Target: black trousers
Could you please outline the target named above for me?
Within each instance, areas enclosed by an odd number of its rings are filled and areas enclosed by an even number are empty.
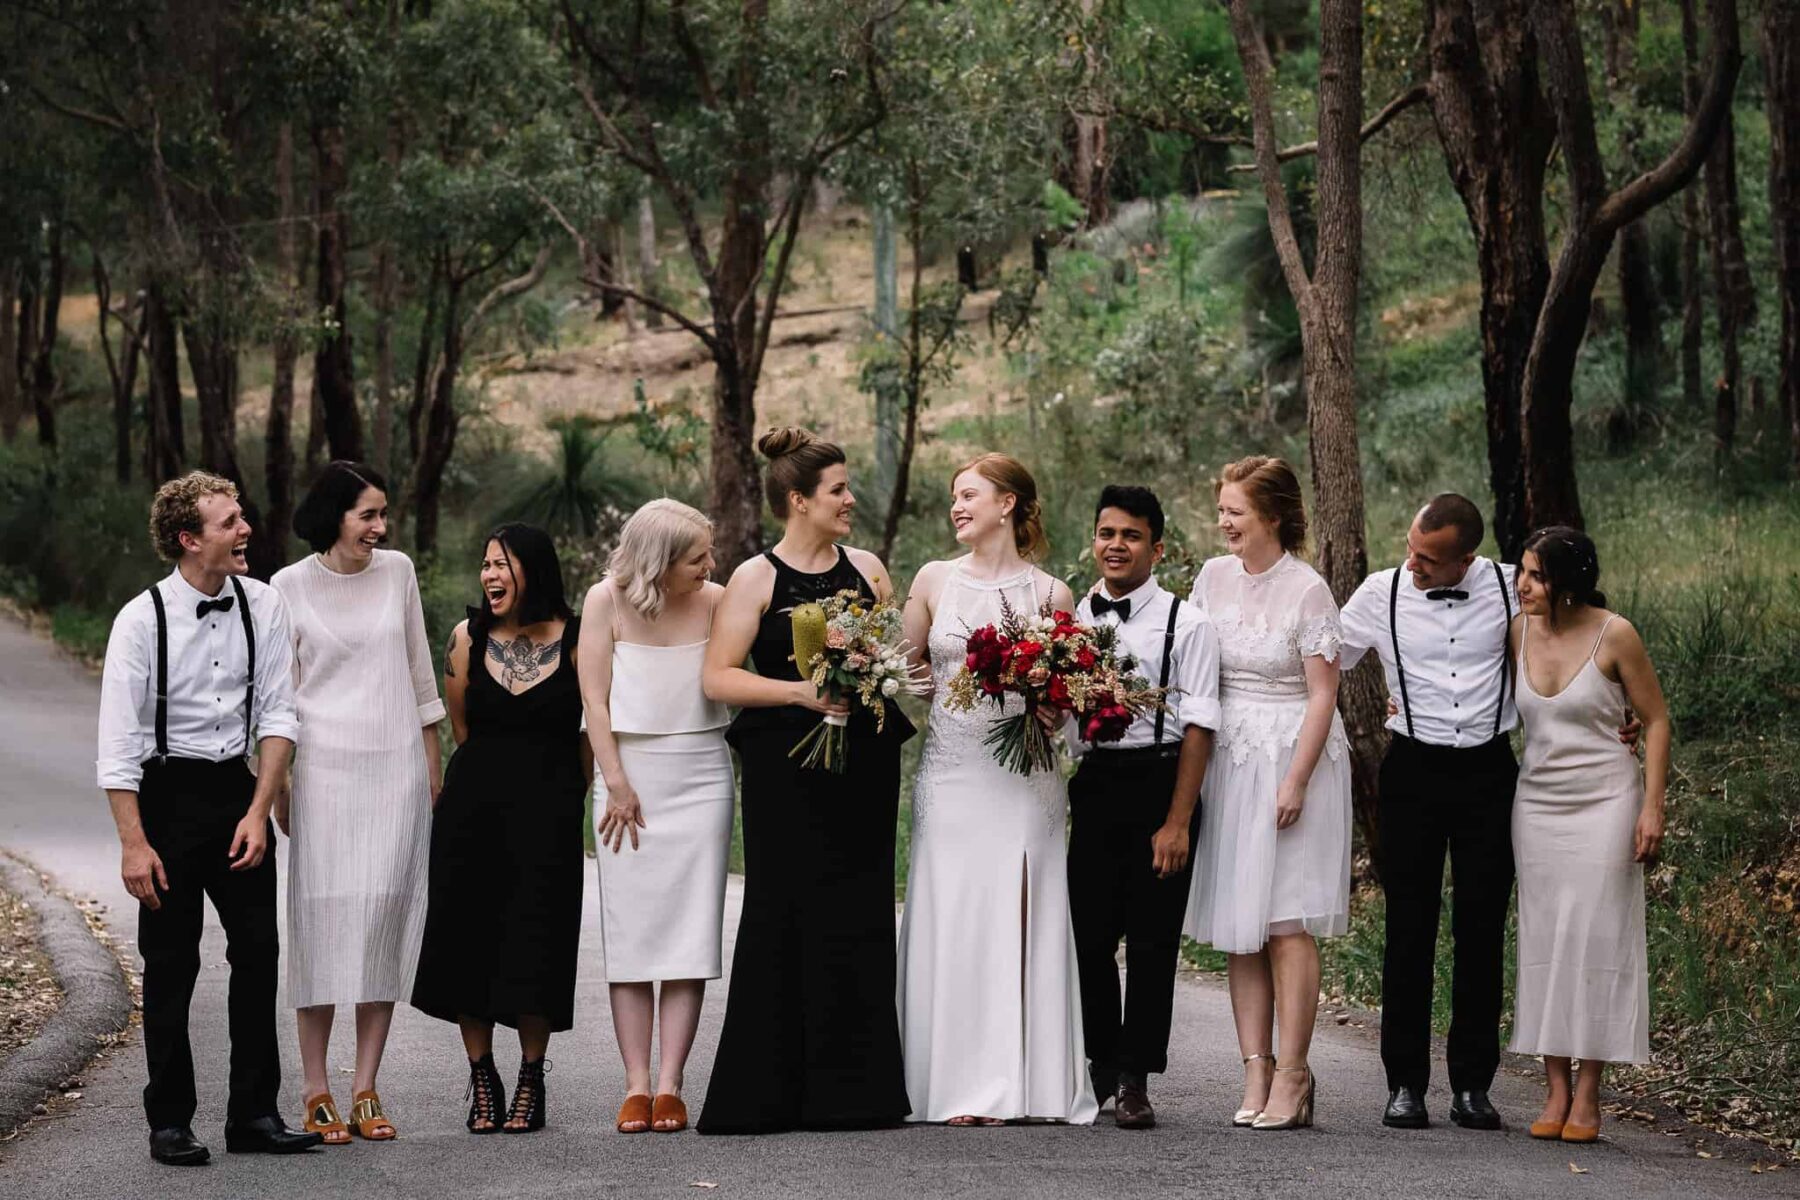
[[[1177,758],[1090,750],[1070,784],[1072,828],[1068,854],[1068,881],[1087,1057],[1102,1070],[1140,1075],[1165,1072],[1182,923],[1189,893],[1193,859],[1180,874],[1159,880],[1152,866],[1152,836],[1165,822],[1175,781]],[[1122,1004],[1116,958],[1120,938],[1125,940],[1127,977]]]
[[[228,939],[230,1057],[228,1120],[246,1120],[278,1112],[280,1072],[276,1027],[278,952],[274,839],[270,830],[269,850],[256,868],[232,872],[228,853],[235,829],[253,798],[255,781],[241,758],[215,763],[184,758],[146,764],[138,800],[148,843],[161,859],[169,882],[158,909],[139,904],[139,949],[145,961],[142,986],[144,1035],[149,1077],[143,1099],[151,1128],[190,1125],[196,1108],[194,1067],[189,1035],[189,1008],[199,970],[204,896],[210,897]]]
[[[1509,820],[1518,768],[1506,737],[1463,749],[1428,745],[1396,734],[1379,770],[1380,877],[1386,897],[1381,1049],[1390,1088],[1411,1087],[1423,1092],[1429,1084],[1434,971],[1446,848],[1452,873],[1452,1018],[1448,1039],[1448,1071],[1452,1091],[1488,1089],[1498,1066],[1503,982],[1504,926],[1515,873]]]

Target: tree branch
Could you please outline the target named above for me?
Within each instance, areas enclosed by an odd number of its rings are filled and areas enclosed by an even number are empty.
[[[463,325],[462,337],[465,342],[472,338],[492,310],[500,304],[533,288],[543,279],[553,254],[553,242],[546,241],[539,251],[530,267],[524,274],[496,285],[480,300]]]
[[[118,118],[64,104],[49,95],[34,84],[27,84],[27,89],[40,104],[63,116],[117,132],[129,134],[133,132],[127,124]]]
[[[1426,101],[1429,96],[1427,84],[1419,83],[1394,98],[1360,128],[1359,143],[1367,141],[1407,109]],[[1318,153],[1318,142],[1314,140],[1281,149],[1277,154],[1277,161],[1283,163]],[[1228,171],[1234,173],[1247,173],[1256,171],[1256,164],[1230,164]],[[1244,144],[1240,138],[1236,144]]]
[[[702,104],[710,111],[717,111],[719,107],[718,98],[708,67],[687,21],[686,0],[671,0],[670,11],[670,23],[674,40],[685,58],[696,83]]]
[[[782,243],[777,258],[773,278],[767,291],[763,312],[754,337],[749,379],[759,378],[763,358],[767,348],[780,291],[787,274],[803,208],[802,196],[811,186],[813,174],[808,170],[796,178],[790,200]],[[746,292],[746,298],[755,294],[754,286]]]
[[[1736,0],[1709,0],[1710,45],[1707,80],[1698,105],[1679,142],[1661,162],[1621,187],[1601,204],[1595,218],[1599,231],[1608,236],[1634,221],[1689,183],[1701,166],[1729,111],[1742,62]]]
[[[1254,155],[1267,206],[1270,231],[1292,296],[1304,316],[1313,304],[1312,282],[1308,275],[1295,232],[1275,146],[1270,77],[1274,70],[1260,26],[1248,0],[1229,0],[1229,15],[1251,106]]]

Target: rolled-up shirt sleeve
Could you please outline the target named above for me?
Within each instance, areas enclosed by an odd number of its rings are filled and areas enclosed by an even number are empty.
[[[150,733],[144,727],[141,714],[144,700],[152,692],[152,638],[133,600],[116,617],[109,636],[102,675],[98,723],[97,784],[102,790],[138,791],[141,781],[143,759],[148,755]]]
[[[275,737],[298,741],[299,723],[295,700],[294,649],[290,618],[285,598],[271,587],[264,592],[266,622],[258,634],[255,688],[257,709],[253,722],[258,740]]]
[[[445,718],[447,710],[444,702],[440,697],[422,609],[422,600],[413,565],[406,559],[406,644],[411,681],[414,689],[419,723],[422,727],[436,724]]]
[[[1174,697],[1174,712],[1181,727],[1197,727],[1215,731],[1220,727],[1222,716],[1219,698],[1219,649],[1217,635],[1210,621],[1203,617],[1197,620],[1183,622],[1177,631],[1178,695]]]
[[[1342,640],[1340,668],[1347,671],[1355,666],[1367,652],[1376,649],[1387,632],[1386,618],[1388,573],[1382,572],[1366,578],[1342,609],[1340,616]]]

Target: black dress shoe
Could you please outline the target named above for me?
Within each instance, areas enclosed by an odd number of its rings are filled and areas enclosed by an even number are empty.
[[[154,1160],[165,1165],[178,1166],[195,1166],[207,1163],[210,1157],[209,1149],[197,1140],[189,1126],[179,1126],[151,1130],[149,1137],[150,1153]]]
[[[1410,1129],[1421,1129],[1430,1126],[1423,1090],[1402,1086],[1392,1090],[1381,1122],[1387,1127]]]
[[[1498,1130],[1502,1128],[1502,1117],[1492,1105],[1485,1089],[1454,1092],[1450,1114],[1452,1122],[1465,1128],[1483,1130]]]
[[[322,1133],[289,1130],[279,1115],[271,1114],[244,1121],[228,1121],[225,1130],[227,1152],[241,1153],[290,1154],[304,1151],[323,1144]]]
[[[1155,1112],[1148,1098],[1145,1076],[1121,1072],[1115,1115],[1117,1127],[1127,1129],[1152,1129],[1156,1123]]]
[[[1089,1063],[1090,1078],[1098,1104],[1098,1110],[1104,1110],[1108,1102],[1116,1100],[1119,1088],[1119,1076],[1117,1072],[1098,1063]]]

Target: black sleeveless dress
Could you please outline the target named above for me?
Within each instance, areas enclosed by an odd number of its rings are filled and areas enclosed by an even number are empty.
[[[430,857],[429,906],[412,1003],[425,1013],[451,1022],[466,1017],[517,1027],[519,1016],[542,1016],[556,1032],[572,1027],[584,878],[582,828],[587,783],[580,753],[582,708],[575,666],[579,621],[565,622],[562,655],[553,673],[515,696],[492,677],[482,660],[487,635],[476,631],[466,694],[468,737],[451,758],[433,822]]]
[[[857,708],[848,729],[848,770],[842,775],[801,768],[788,752],[821,717],[799,706],[744,708],[726,736],[740,755],[745,887],[724,1025],[698,1130],[702,1133],[756,1133],[805,1128],[849,1128],[899,1124],[909,1113],[896,1008],[894,851],[901,745],[915,730],[896,709],[878,735],[872,716]],[[754,667],[764,677],[795,680],[790,609],[850,588],[873,600],[875,592],[840,548],[837,564],[823,574],[802,574],[768,553],[776,574],[771,600],[751,650]]]

